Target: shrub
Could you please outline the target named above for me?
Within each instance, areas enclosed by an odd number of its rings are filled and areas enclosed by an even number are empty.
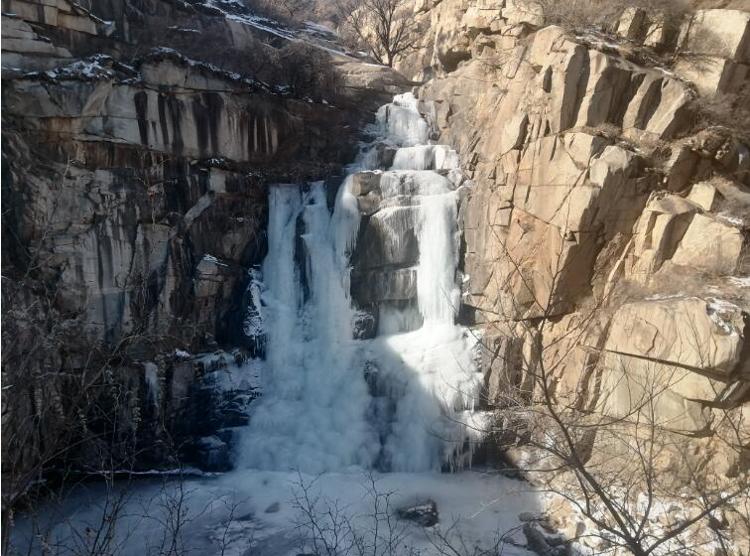
[[[170,46],[189,58],[208,62],[224,70],[233,72],[262,81],[271,85],[287,86],[291,94],[298,97],[335,102],[338,97],[340,79],[328,53],[321,49],[301,42],[282,40],[282,46],[278,47],[271,43],[271,39],[247,38],[242,49],[233,46],[230,38],[224,35],[225,31],[223,26],[212,26],[203,31],[201,41],[196,41],[192,35],[183,36],[167,31]]]
[[[696,130],[704,129],[711,126],[720,126],[726,129],[735,138],[744,142],[750,142],[750,85],[745,85],[738,93],[718,93],[710,96],[694,98],[693,103],[693,109],[696,116],[695,123]]]
[[[340,79],[327,53],[319,49],[301,42],[290,42],[279,50],[279,65],[282,80],[289,88],[292,94],[301,98],[311,98],[317,101],[325,100],[329,101],[335,100],[338,95],[340,87]]]
[[[579,31],[592,28],[602,31],[614,31],[625,10],[629,8],[638,8],[644,11],[647,18],[651,21],[662,21],[674,28],[678,28],[689,8],[687,0],[529,0],[542,13],[545,24],[555,24],[571,30]]]
[[[312,0],[250,0],[248,3],[250,8],[258,15],[279,21],[288,25],[295,25],[315,18],[315,11],[316,3]]]

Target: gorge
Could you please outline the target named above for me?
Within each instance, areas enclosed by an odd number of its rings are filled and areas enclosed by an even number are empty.
[[[373,554],[695,554],[740,556],[750,550],[750,247],[750,6],[743,0],[671,0],[660,3],[618,0],[393,0],[396,20],[408,22],[409,47],[384,66],[348,40],[342,15],[337,34],[318,21],[281,16],[259,0],[3,0],[3,347],[3,554]]]

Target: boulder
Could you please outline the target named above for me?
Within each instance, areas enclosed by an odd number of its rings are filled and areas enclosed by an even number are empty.
[[[651,197],[634,229],[631,247],[626,254],[625,272],[628,279],[647,284],[651,278],[674,253],[681,239],[688,227],[695,213],[701,210],[698,206],[680,197],[673,195]]]
[[[672,139],[685,129],[689,124],[691,115],[690,104],[694,96],[684,84],[676,79],[668,78],[661,81],[658,104],[651,99],[643,100],[645,109],[651,113],[643,129],[654,134],[661,139]]]
[[[540,556],[565,556],[571,552],[560,534],[551,533],[541,526],[534,522],[525,522],[522,527],[523,533],[527,541],[527,548]]]
[[[416,208],[408,207],[394,207],[380,210],[371,216],[368,222],[363,229],[352,257],[352,263],[355,268],[365,270],[388,266],[409,267],[417,264],[419,254],[415,226],[417,219]]]
[[[626,274],[629,278],[646,284],[668,262],[673,265],[681,265],[690,269],[717,274],[731,275],[736,271],[745,243],[744,236],[738,228],[711,215],[701,213],[701,202],[713,204],[716,193],[708,184],[697,184],[697,189],[686,199],[672,195],[651,199],[635,227],[633,245],[628,255]]]
[[[467,33],[467,28],[460,24],[468,7],[468,2],[464,0],[442,0],[430,13],[430,30],[432,46],[432,55],[431,66],[443,72],[453,72],[461,62],[471,58],[471,38]]]
[[[433,500],[427,500],[410,506],[397,509],[397,514],[400,519],[411,521],[423,527],[431,527],[437,524],[439,520],[437,505]]]
[[[482,32],[490,32],[494,26],[501,22],[501,8],[484,8],[477,6],[470,6],[466,11],[463,16],[460,24],[470,36],[475,36]]]
[[[622,306],[614,317],[604,350],[662,363],[676,365],[719,378],[728,378],[737,367],[743,346],[744,322],[742,309],[736,305],[711,298],[679,297],[655,299],[631,303]]]
[[[604,349],[601,408],[621,416],[655,409],[654,418],[669,428],[694,431],[704,429],[710,422],[710,412],[703,404],[712,403],[721,397],[739,364],[744,344],[745,315],[740,307],[720,300],[678,296],[664,299],[654,299],[624,304],[613,316]]]
[[[750,12],[730,9],[697,10],[683,25],[680,36],[680,43],[683,50],[675,67],[675,72],[682,77],[693,82],[701,95],[711,95],[719,93],[736,93],[744,86],[750,75]]]
[[[351,179],[351,193],[356,197],[359,210],[362,214],[371,215],[379,210],[382,199],[382,193],[380,189],[380,181],[383,174],[379,172],[361,172],[353,175]]]
[[[215,435],[200,438],[195,447],[198,466],[207,471],[226,471],[232,469],[231,460],[231,453],[230,446]]]
[[[643,40],[648,29],[648,20],[646,12],[642,8],[634,7],[628,7],[623,12],[619,20],[616,32],[619,35],[635,41]]]
[[[679,192],[683,190],[697,174],[696,170],[699,163],[699,156],[686,143],[679,143],[672,147],[672,151],[664,166],[665,178],[665,186],[667,190],[674,192]]]
[[[737,270],[746,240],[741,230],[734,226],[702,214],[696,214],[692,220],[670,260],[672,264],[687,266],[705,271],[714,274],[732,275]]]
[[[693,185],[691,188],[687,199],[701,207],[705,211],[710,212],[717,208],[718,203],[721,196],[714,185],[708,182],[700,182]]]
[[[542,8],[538,3],[527,0],[506,0],[502,13],[503,17],[507,20],[508,25],[528,24],[534,26],[542,26],[544,22],[544,17]]]

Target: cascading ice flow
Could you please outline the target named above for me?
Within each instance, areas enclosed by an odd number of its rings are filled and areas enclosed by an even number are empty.
[[[270,187],[268,253],[263,265],[262,311],[266,350],[263,397],[255,403],[244,439],[240,465],[275,470],[295,469],[313,473],[359,467],[396,471],[419,471],[462,466],[470,456],[475,433],[462,423],[471,418],[481,389],[481,376],[475,364],[476,340],[465,328],[455,324],[461,294],[455,278],[458,261],[457,196],[458,156],[447,146],[428,144],[429,126],[418,110],[416,98],[408,94],[398,96],[376,114],[379,139],[366,147],[338,192],[333,213],[328,210],[324,183]],[[408,231],[416,236],[419,254],[417,265],[404,271],[416,274],[416,305],[400,307],[382,305],[378,312],[377,334],[369,339],[355,339],[355,324],[361,316],[351,300],[350,273],[361,217],[358,202],[352,191],[353,175],[364,170],[379,170],[381,227],[396,246]],[[377,144],[396,148],[389,168],[377,168]]]

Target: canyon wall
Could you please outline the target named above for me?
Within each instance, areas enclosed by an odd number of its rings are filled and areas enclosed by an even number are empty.
[[[750,65],[750,11],[723,8],[696,11],[678,28],[631,10],[611,30],[619,37],[546,25],[542,13],[519,0],[419,0],[408,8],[420,32],[416,47],[399,64],[406,78],[331,50],[330,39],[299,34],[225,2],[162,0],[125,1],[3,0],[3,328],[5,425],[19,432],[7,441],[23,448],[11,464],[24,469],[53,458],[62,445],[94,437],[76,457],[95,469],[103,457],[137,451],[136,468],[192,462],[209,469],[227,469],[233,427],[247,422],[246,404],[257,395],[255,376],[234,383],[226,370],[263,351],[262,334],[247,311],[253,294],[253,269],[266,254],[267,184],[325,179],[329,206],[341,180],[340,167],[354,158],[359,133],[377,104],[418,80],[419,108],[437,131],[430,138],[457,150],[462,170],[449,147],[428,145],[411,154],[436,181],[460,190],[462,296],[459,321],[482,333],[486,409],[501,408],[510,389],[533,395],[535,374],[543,367],[553,375],[557,403],[627,415],[643,396],[652,396],[660,425],[701,442],[701,460],[711,459],[725,475],[747,465],[747,456],[723,453],[711,440],[724,415],[746,409],[750,394],[750,257],[750,150],[741,118]],[[353,258],[352,296],[362,315],[356,337],[373,337],[383,306],[403,314],[418,301],[415,210],[403,196],[421,190],[418,175],[401,173],[395,147],[385,145],[372,155],[386,172],[361,171],[351,178],[363,222]],[[299,40],[320,46],[338,70],[344,93],[337,99],[299,95],[282,85],[265,83],[249,70],[244,56]],[[95,392],[101,399],[88,415],[77,414],[79,402]],[[244,347],[233,355],[190,356],[222,346]],[[723,105],[731,111],[718,123],[712,119]],[[98,439],[116,421],[117,436]]]
[[[438,141],[452,145],[459,153],[465,174],[474,182],[462,204],[465,282],[462,317],[483,332],[488,406],[501,407],[509,389],[531,392],[540,367],[553,376],[556,403],[625,416],[647,395],[653,400],[659,425],[692,437],[711,437],[728,411],[739,414],[750,400],[750,262],[748,255],[750,192],[750,153],[742,123],[713,122],[705,107],[717,102],[739,117],[746,112],[750,43],[750,11],[719,9],[692,11],[677,30],[639,10],[628,10],[609,35],[546,25],[537,4],[506,0],[426,0],[415,4],[413,14],[420,31],[418,47],[399,64],[406,76],[426,80],[416,91],[424,111],[440,130]],[[731,473],[747,459],[736,454],[715,460],[723,472]],[[710,440],[704,440],[702,458],[715,456]]]
[[[341,91],[337,98],[306,98],[284,83],[266,83],[250,70],[248,59],[261,59],[292,41],[314,42],[314,36],[302,37],[231,2],[3,0],[3,336],[4,430],[18,429],[18,435],[6,437],[21,453],[4,470],[55,457],[62,447],[92,436],[78,462],[95,469],[102,458],[138,452],[136,467],[173,465],[179,461],[219,470],[229,465],[225,428],[245,423],[244,404],[257,394],[253,381],[219,387],[234,359],[222,356],[195,361],[189,354],[228,347],[244,347],[236,362],[263,352],[262,339],[246,324],[251,270],[266,255],[267,183],[296,183],[306,179],[326,179],[338,186],[338,170],[356,154],[357,133],[380,103],[405,86],[401,76],[322,49],[320,56],[341,70]],[[78,415],[83,400],[104,394],[94,414]],[[117,433],[107,440],[97,438],[115,422]]]

